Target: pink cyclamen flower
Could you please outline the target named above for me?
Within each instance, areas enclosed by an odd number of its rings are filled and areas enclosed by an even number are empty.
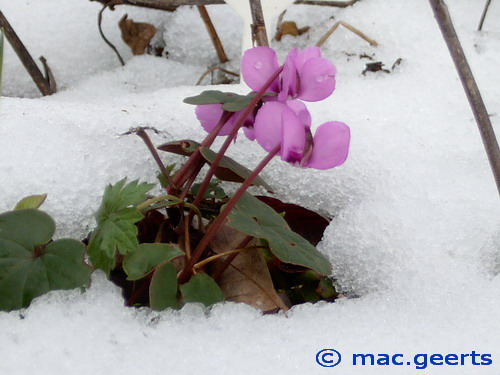
[[[284,64],[282,73],[271,85],[268,91],[278,93],[278,99],[283,102],[288,99],[300,99],[313,102],[322,100],[331,95],[335,88],[335,80],[336,68],[329,60],[321,57],[321,50],[317,47],[310,47],[300,52],[295,48],[290,51]],[[268,47],[263,46],[250,49],[244,52],[241,66],[244,81],[253,91],[259,91],[265,83],[279,67],[276,52]]]
[[[276,145],[281,144],[280,155],[283,160],[295,165],[323,170],[333,168],[344,163],[348,154],[350,139],[350,131],[348,126],[341,122],[327,122],[318,127],[313,138],[310,130],[311,122],[310,116],[304,104],[299,101],[288,101],[284,103],[276,101],[265,103],[257,114],[254,125],[254,134],[257,141],[266,151],[271,151]]]
[[[201,125],[208,134],[216,127],[224,112],[222,108],[222,104],[205,104],[196,106],[195,113]],[[240,117],[244,110],[235,112],[218,133],[219,136],[225,136],[229,134],[237,121]],[[254,140],[248,135],[252,135],[251,131],[247,131],[247,127],[252,128],[255,116],[252,114],[247,117],[243,125],[245,133],[250,140]]]

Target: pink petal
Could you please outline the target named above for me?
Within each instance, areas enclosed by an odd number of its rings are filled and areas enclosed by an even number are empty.
[[[257,141],[266,151],[270,151],[281,142],[282,134],[281,127],[282,129],[282,113],[286,110],[291,111],[286,105],[280,102],[266,102],[257,113],[254,125],[254,136]]]
[[[306,138],[306,134],[304,125],[301,122],[299,118],[291,109],[288,108],[282,112],[282,131],[281,152],[280,152],[282,160],[295,165],[299,165],[304,153]]]
[[[319,47],[316,47],[312,46],[314,47],[309,47],[302,51],[298,52],[294,59],[295,64],[296,68],[300,71],[306,61],[312,58],[321,58],[321,51]]]
[[[245,82],[252,90],[257,92],[261,90],[263,86],[278,68],[279,66],[277,56],[274,50],[269,47],[262,46],[260,47],[256,47],[245,51],[242,58],[241,67],[243,78]],[[266,91],[278,92],[278,80],[276,79]]]
[[[284,65],[283,70],[280,76],[280,88],[278,98],[279,101],[285,102],[289,96],[294,97],[297,93],[297,69],[294,61],[298,53],[297,49],[295,48],[289,52]]]
[[[306,105],[302,102],[298,100],[288,100],[287,102],[286,100],[286,105],[297,115],[300,120],[302,125],[306,127],[310,128],[312,122],[310,113],[307,109]]]
[[[314,136],[314,144],[311,157],[305,165],[307,167],[323,170],[333,168],[344,163],[348,155],[350,139],[350,130],[348,126],[341,122],[327,122],[318,127]]]
[[[327,59],[314,57],[316,58],[311,58],[305,62],[299,72],[300,80],[300,91],[297,98],[307,101],[319,101],[324,99],[331,95],[335,88],[335,79],[336,69],[332,63]]]
[[[196,106],[195,113],[202,126],[207,133],[210,133],[217,125],[223,113],[222,104],[207,104]],[[227,122],[222,128],[218,135],[221,136],[229,134],[232,128],[231,120]]]

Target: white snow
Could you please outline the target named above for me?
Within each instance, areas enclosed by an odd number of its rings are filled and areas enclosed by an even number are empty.
[[[283,57],[293,45],[302,48],[314,44],[337,19],[349,22],[382,44],[375,48],[344,29],[339,29],[323,47],[324,55],[332,59],[339,70],[337,90],[326,102],[309,104],[315,126],[332,119],[346,122],[352,129],[351,155],[344,166],[328,171],[298,170],[276,159],[263,175],[277,189],[276,197],[335,216],[319,248],[331,258],[338,283],[349,297],[332,304],[301,305],[284,315],[262,316],[251,307],[222,303],[208,312],[190,304],[179,312],[156,313],[124,307],[118,290],[97,272],[88,291],[53,292],[36,300],[23,312],[0,313],[0,374],[137,374],[219,374],[371,373],[382,374],[499,374],[500,368],[500,223],[498,196],[477,128],[447,50],[427,1],[363,0],[348,9],[291,6],[284,19],[311,26],[313,31],[298,38],[286,37],[274,46]],[[205,69],[218,61],[196,10],[187,7],[171,13],[120,6],[113,12],[105,11],[104,30],[128,62],[123,69],[97,33],[96,18],[100,5],[82,0],[0,1],[0,7],[34,57],[45,55],[61,88],[59,93],[42,99],[10,48],[6,48],[0,115],[0,211],[9,210],[25,194],[49,193],[44,209],[58,221],[58,236],[83,237],[93,226],[93,217],[105,185],[125,177],[154,181],[155,165],[141,141],[133,135],[120,136],[134,126],[145,125],[160,129],[153,141],[204,137],[191,106],[182,103],[183,98],[200,92],[204,88],[193,86]],[[447,1],[498,135],[500,131],[499,110],[500,6],[493,1],[482,33],[475,32],[484,3],[473,0]],[[348,363],[352,353],[402,353],[410,360],[416,353],[471,353],[492,353],[492,366],[430,366],[422,371],[413,366],[353,366]],[[170,58],[132,57],[120,39],[116,23],[125,12],[133,19],[162,26]],[[207,7],[232,61],[228,66],[237,71],[241,37],[240,20],[227,6],[219,5]],[[252,166],[265,156],[259,146],[240,137],[230,154]],[[397,58],[404,59],[393,73],[360,74],[368,60],[357,57],[365,52],[390,67]],[[315,355],[322,348],[335,348],[343,354],[343,363],[329,370],[316,365]],[[222,88],[245,92],[243,84]],[[165,155],[165,162],[181,161],[176,157]]]

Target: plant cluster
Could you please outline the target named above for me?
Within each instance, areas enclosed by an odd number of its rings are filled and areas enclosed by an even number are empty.
[[[134,130],[148,146],[160,169],[159,179],[166,191],[164,195],[150,196],[153,184],[122,180],[106,187],[101,204],[95,215],[97,226],[84,242],[71,239],[51,240],[55,230],[54,221],[39,208],[46,196],[33,196],[23,199],[14,210],[0,215],[0,310],[10,310],[25,307],[36,297],[55,289],[70,289],[88,285],[92,270],[100,269],[122,288],[128,305],[149,306],[156,310],[181,307],[185,303],[198,302],[207,306],[225,300],[245,302],[266,311],[286,310],[293,304],[335,299],[337,294],[330,278],[331,266],[327,258],[315,248],[329,220],[299,206],[283,203],[271,197],[256,197],[246,192],[253,184],[272,192],[272,188],[258,175],[275,155],[292,165],[305,168],[328,169],[340,165],[347,159],[350,137],[348,126],[340,122],[328,122],[318,126],[313,136],[311,129],[312,119],[303,101],[320,101],[331,95],[335,88],[335,67],[314,47],[301,51],[294,49],[289,53],[284,64],[280,66],[275,52],[269,47],[256,47],[245,52],[242,62],[243,80],[253,91],[247,95],[210,90],[184,100],[196,106],[196,116],[208,134],[201,143],[191,140],[174,141],[158,146],[159,150],[187,156],[186,162],[180,167],[164,165],[143,128]],[[240,128],[248,139],[257,141],[268,154],[252,172],[224,154],[235,140]],[[230,198],[219,184],[221,180],[241,184]],[[217,136],[226,136],[225,141],[217,153],[210,148]]]

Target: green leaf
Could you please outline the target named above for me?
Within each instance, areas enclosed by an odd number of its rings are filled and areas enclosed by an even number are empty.
[[[41,195],[33,195],[25,197],[20,200],[15,207],[15,210],[26,209],[30,208],[35,209],[37,209],[43,204],[47,197],[47,194],[43,194]]]
[[[55,224],[51,217],[44,212],[33,209],[14,210],[0,215],[0,310],[12,310],[28,306],[33,299],[51,290],[72,289],[88,285],[90,281],[91,268],[85,265],[83,261],[85,247],[81,242],[71,239],[62,239],[52,242],[47,245],[55,231]]]
[[[250,176],[250,174],[253,172],[240,164],[231,158],[226,156],[223,156],[215,173],[216,177],[223,181],[236,182],[240,183]],[[215,159],[218,154],[206,147],[201,147],[200,152],[205,159],[211,164]],[[259,186],[264,187],[267,191],[271,192],[273,191],[272,187],[267,184],[260,176],[257,176],[253,183],[254,186]]]
[[[153,310],[161,311],[167,308],[178,308],[179,304],[177,300],[177,279],[175,266],[171,262],[166,262],[156,268],[152,278],[149,290],[150,306]]]
[[[331,265],[327,258],[306,240],[302,237],[291,230],[283,218],[270,207],[256,198],[246,192],[228,216],[228,226],[239,231],[255,237],[265,239],[269,244],[271,252],[279,259],[283,262],[307,267],[317,272],[322,275],[329,275],[331,272]]]
[[[185,98],[184,102],[188,104],[198,105],[211,104],[223,104],[223,109],[230,112],[235,112],[241,110],[250,104],[250,103],[257,93],[251,93],[247,95],[240,95],[235,93],[227,92],[223,92],[216,90],[207,90],[196,96]],[[265,93],[264,96],[273,96],[278,95],[275,93]]]
[[[240,95],[232,93],[225,93],[221,91],[215,90],[207,90],[196,96],[190,97],[184,99],[184,103],[196,105],[225,103],[234,99],[240,96]]]
[[[109,274],[114,265],[114,259],[117,251],[124,255],[138,249],[138,242],[137,238],[138,230],[135,224],[144,217],[135,206],[145,201],[147,197],[147,192],[153,188],[154,184],[140,183],[136,180],[126,184],[126,178],[113,185],[108,185],[105,190],[101,205],[96,214],[97,226],[93,233],[88,246],[88,251],[92,264]]]
[[[127,280],[136,280],[142,278],[150,272],[157,266],[162,263],[171,260],[176,257],[184,255],[182,251],[173,244],[155,243],[144,243],[139,245],[138,250],[126,255],[123,261],[123,267],[128,276]]]
[[[224,295],[217,283],[205,273],[202,273],[195,275],[186,283],[180,286],[180,290],[184,301],[186,303],[194,302],[201,303],[206,306],[209,306],[218,302],[224,301]]]
[[[217,181],[215,182],[210,182],[204,194],[203,198],[208,199],[223,199],[227,197],[227,195],[223,189],[219,186],[219,182]],[[191,191],[190,191],[192,195],[196,195],[198,192],[201,185],[201,183],[197,183],[192,185]]]

